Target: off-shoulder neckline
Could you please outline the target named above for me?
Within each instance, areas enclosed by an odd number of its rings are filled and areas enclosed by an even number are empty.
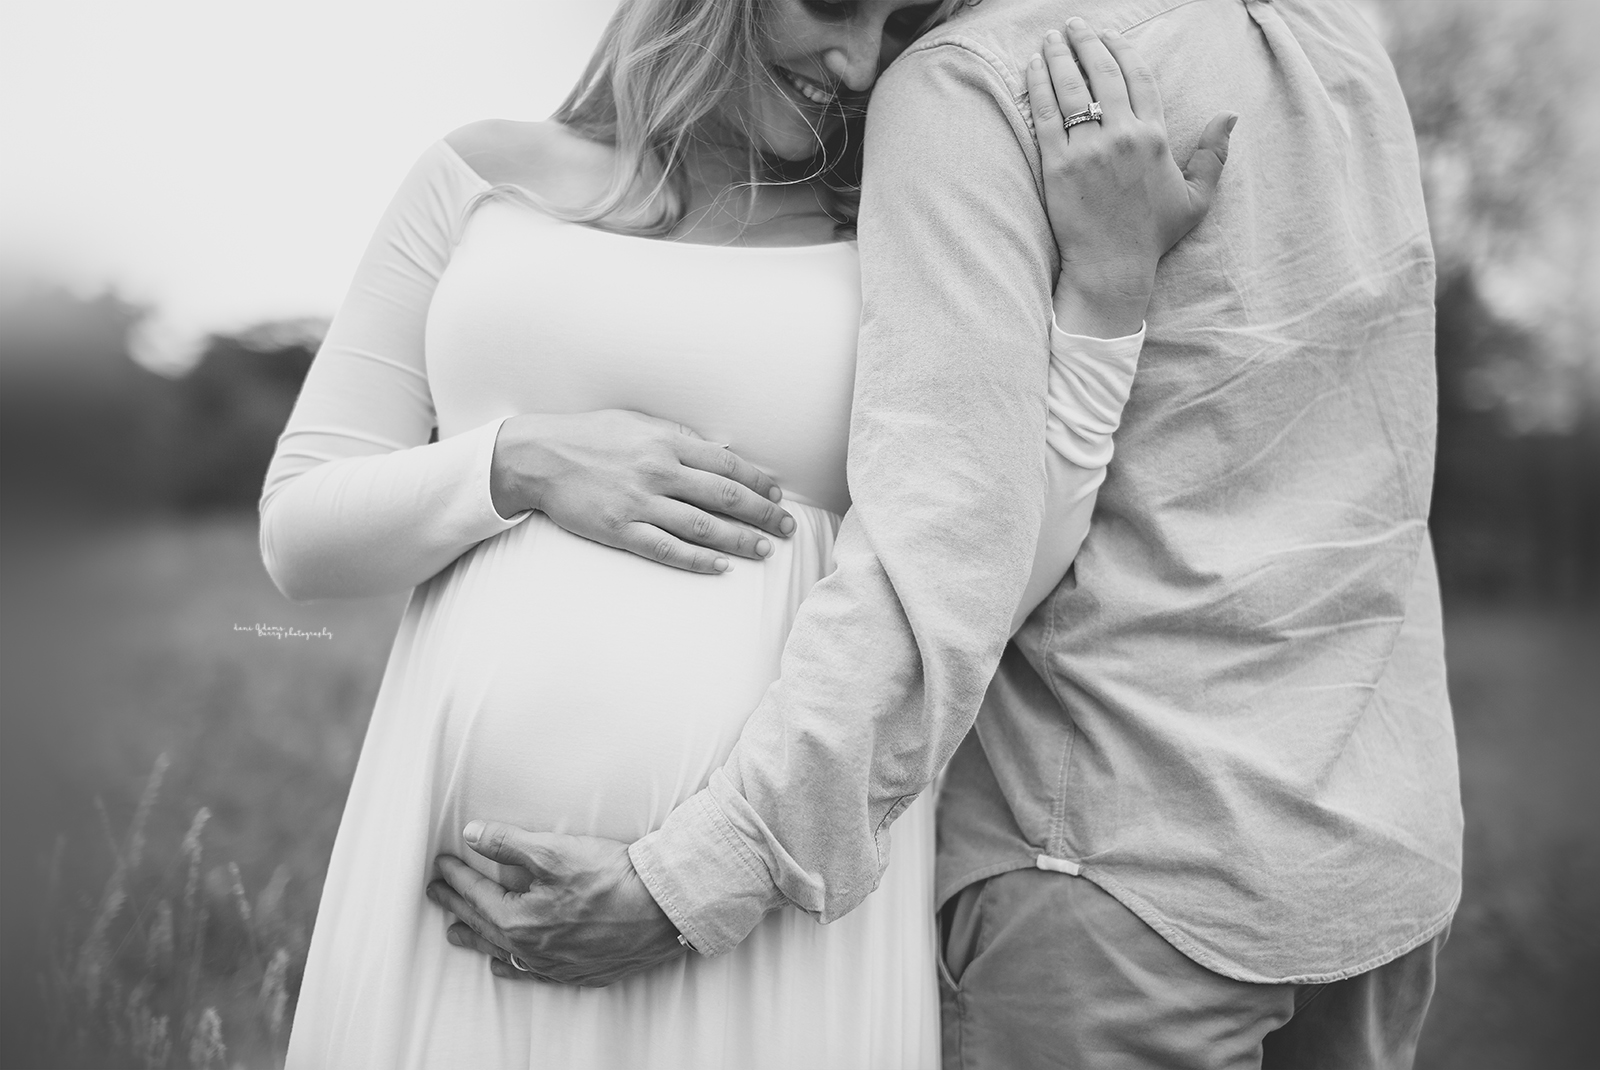
[[[765,245],[719,244],[647,237],[619,233],[544,216],[554,223],[576,228],[591,233],[614,239],[649,242],[653,245],[718,250],[732,250],[790,254],[844,248],[853,252],[856,248],[856,241],[837,241],[799,245]],[[475,170],[447,140],[441,139],[435,144],[484,191],[496,187]]]

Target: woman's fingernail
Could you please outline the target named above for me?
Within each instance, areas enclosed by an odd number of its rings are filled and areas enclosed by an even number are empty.
[[[720,573],[724,573],[730,571],[732,567],[731,562],[726,558],[716,558],[713,564],[714,569]]]
[[[447,941],[451,944],[458,947],[464,946],[461,940],[453,930],[447,932]]]
[[[776,502],[782,501],[783,493],[780,487],[775,485],[769,489],[768,494],[769,500]]]
[[[1236,114],[1232,114],[1226,123],[1226,132],[1231,133],[1240,117]]]
[[[1046,42],[1052,44],[1060,43],[1062,40],[1062,34],[1054,29],[1050,29],[1046,35]]]
[[[755,545],[755,550],[758,556],[765,557],[771,553],[772,549],[772,545],[768,539],[759,539]]]
[[[470,844],[476,844],[483,834],[485,827],[485,823],[480,820],[473,820],[467,824],[463,830],[463,837]]]
[[[785,516],[779,523],[780,532],[785,535],[792,534],[796,526],[796,522],[790,517]]]
[[[1041,54],[1035,53],[1029,61],[1029,67],[1036,71],[1042,69],[1043,65],[1043,60]]]
[[[1083,30],[1087,28],[1087,24],[1085,20],[1080,17],[1074,17],[1069,19],[1067,25],[1070,29],[1079,30]]]

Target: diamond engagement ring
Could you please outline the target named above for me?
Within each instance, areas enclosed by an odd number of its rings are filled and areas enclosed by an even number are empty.
[[[1103,112],[1100,104],[1096,101],[1091,101],[1086,109],[1065,117],[1062,121],[1063,129],[1069,131],[1073,126],[1090,121],[1098,122],[1102,120]]]

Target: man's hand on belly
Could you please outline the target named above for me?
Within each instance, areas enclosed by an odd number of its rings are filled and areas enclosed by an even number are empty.
[[[499,977],[601,987],[685,953],[676,929],[634,871],[625,842],[596,837],[535,833],[505,824],[473,821],[464,832],[474,851],[497,863],[525,871],[528,879],[512,889],[490,880],[453,855],[437,855],[437,868],[442,878],[429,884],[426,895],[460,920],[449,929],[450,942],[490,955],[490,969]]]

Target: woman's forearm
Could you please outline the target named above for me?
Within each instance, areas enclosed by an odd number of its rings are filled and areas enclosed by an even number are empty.
[[[1011,631],[1013,636],[1032,613],[1059,584],[1071,566],[1088,532],[1098,490],[1105,477],[1105,468],[1085,468],[1074,464],[1053,450],[1047,448],[1045,458],[1048,486],[1045,510],[1031,573],[1012,622]]]
[[[1084,541],[1113,450],[1112,439],[1130,391],[1143,341],[1142,323],[1116,337],[1096,337],[1082,331],[1086,319],[1068,311],[1075,332],[1058,318],[1052,329],[1045,441],[1046,504],[1032,570],[1011,625],[1013,634],[1062,580]],[[1115,311],[1100,321],[1103,329],[1118,329],[1127,325],[1115,317],[1126,313]]]
[[[261,510],[261,550],[268,573],[285,596],[295,600],[365,597],[401,592],[427,580],[483,540],[516,525],[526,514],[505,518],[494,509],[489,486],[490,462],[499,420],[443,441],[381,454],[327,460],[296,470],[293,442],[287,440],[263,495]]]

